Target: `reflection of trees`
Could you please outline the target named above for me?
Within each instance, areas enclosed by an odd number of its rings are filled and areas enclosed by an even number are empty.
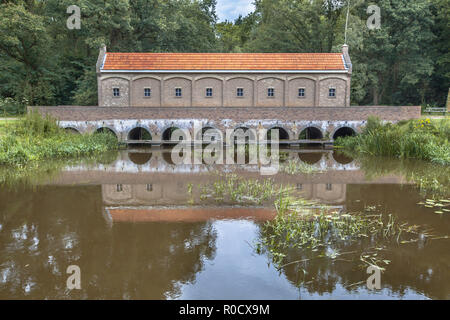
[[[398,296],[404,295],[409,288],[435,299],[449,299],[450,284],[450,277],[448,273],[448,263],[450,256],[446,254],[448,243],[436,241],[427,245],[426,249],[420,249],[421,244],[412,244],[400,246],[396,244],[389,245],[383,254],[384,258],[392,261],[381,275],[382,288],[388,288]],[[314,258],[306,262],[288,265],[282,268],[282,272],[293,285],[305,288],[308,292],[321,294],[333,292],[338,284],[346,287],[348,292],[366,288],[366,281],[369,276],[366,272],[366,267],[360,267],[359,255],[343,255],[334,259],[328,257],[322,258]],[[313,255],[309,250],[293,250],[287,254],[287,261],[296,261],[306,259],[319,255],[316,251]],[[362,251],[365,246],[363,242],[350,245],[338,246],[340,252]],[[306,275],[302,269],[306,270]]]
[[[158,299],[177,294],[177,284],[194,281],[196,273],[202,269],[204,259],[212,258],[215,251],[215,234],[210,223],[181,224],[173,223],[119,224],[109,228],[102,216],[102,204],[101,189],[98,185],[91,187],[38,187],[34,190],[26,189],[17,189],[13,191],[1,190],[0,195],[0,287],[0,298],[54,298],[58,299],[73,298],[143,298]],[[66,287],[66,268],[72,264],[80,266],[82,290],[67,292]]]

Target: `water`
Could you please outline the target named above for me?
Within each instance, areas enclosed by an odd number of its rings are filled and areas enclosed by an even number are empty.
[[[268,179],[259,174],[258,165],[173,165],[167,151],[135,149],[109,154],[95,161],[59,163],[26,184],[12,183],[0,187],[0,298],[53,299],[271,299],[450,299],[450,259],[449,240],[418,235],[418,241],[405,244],[386,241],[382,256],[390,261],[381,275],[381,290],[369,290],[366,285],[367,272],[358,259],[361,249],[361,242],[341,243],[340,252],[359,252],[335,258],[324,257],[286,266],[278,270],[267,252],[257,253],[254,246],[264,234],[263,224],[275,216],[273,201],[264,200],[259,203],[237,203],[229,199],[217,200],[206,196],[203,188],[223,178],[223,173],[235,174],[247,181]],[[308,199],[315,199],[340,213],[393,214],[399,221],[433,230],[434,237],[450,235],[450,213],[436,214],[439,208],[417,204],[433,197],[438,200],[449,198],[448,169],[419,162],[405,162],[383,159],[369,159],[358,161],[331,152],[286,150],[286,159],[299,159],[322,168],[320,173],[291,175],[282,172],[270,178],[276,186],[289,185],[295,187],[295,195]],[[68,265],[78,265],[81,271],[81,290],[69,290],[66,285]],[[310,251],[297,249],[288,252],[287,261],[301,260],[310,256]]]

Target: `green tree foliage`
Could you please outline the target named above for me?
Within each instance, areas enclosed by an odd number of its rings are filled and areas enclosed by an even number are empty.
[[[0,2],[0,99],[10,98],[9,109],[26,101],[30,104],[68,104],[95,105],[97,101],[95,65],[100,45],[106,44],[109,51],[128,52],[339,52],[344,41],[344,30],[349,0],[255,0],[255,11],[234,21],[217,22],[215,0],[4,0]],[[347,36],[353,67],[351,99],[353,104],[431,104],[444,105],[450,82],[450,1],[443,0],[351,0]],[[381,29],[369,30],[365,24],[369,15],[366,11],[370,3],[381,7]],[[81,9],[81,30],[70,30],[65,26],[69,15],[66,11],[69,5],[78,5]]]

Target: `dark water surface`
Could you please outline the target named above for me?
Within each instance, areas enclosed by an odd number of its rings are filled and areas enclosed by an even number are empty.
[[[449,199],[449,169],[418,162],[406,162],[377,159],[359,161],[329,152],[309,152],[287,151],[287,159],[296,159],[319,166],[324,172],[309,174],[280,174],[262,178],[256,165],[173,165],[167,152],[135,149],[114,154],[95,162],[63,166],[49,177],[25,185],[12,183],[0,187],[0,299],[70,299],[77,298],[100,299],[108,298],[129,299],[450,299],[450,239],[432,239],[419,235],[419,241],[405,244],[386,243],[385,256],[390,262],[381,276],[381,290],[369,290],[366,286],[367,272],[356,260],[324,258],[311,260],[301,265],[293,264],[277,270],[267,253],[257,253],[254,245],[262,235],[262,225],[275,216],[273,201],[250,205],[210,199],[202,193],[202,187],[222,178],[217,173],[232,172],[247,180],[272,178],[275,185],[292,185],[299,196],[329,205],[340,212],[363,212],[392,214],[400,221],[413,225],[426,226],[436,237],[450,235],[450,212],[434,213],[440,209],[417,204],[428,199]],[[68,265],[79,265],[81,272],[81,290],[67,290]],[[306,253],[300,250],[292,254],[291,260],[302,259]],[[342,248],[343,252],[352,252],[357,244],[350,243]]]

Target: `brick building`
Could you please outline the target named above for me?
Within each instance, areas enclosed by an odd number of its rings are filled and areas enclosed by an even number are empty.
[[[100,51],[97,64],[98,90],[99,106],[116,107],[346,107],[350,105],[350,86],[352,67],[347,45],[343,45],[342,53],[167,53],[109,53],[104,46]]]

